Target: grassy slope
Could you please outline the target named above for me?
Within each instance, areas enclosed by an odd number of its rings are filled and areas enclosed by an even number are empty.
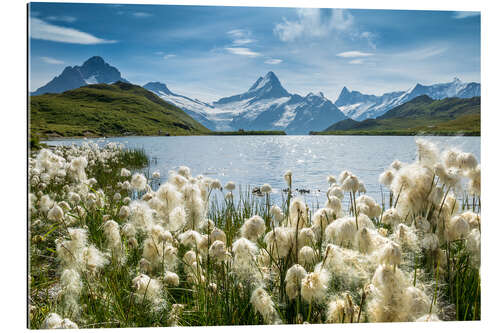
[[[389,111],[383,115],[375,119],[369,119],[359,122],[351,120],[343,121],[332,125],[323,132],[317,132],[313,134],[334,134],[339,135],[343,134],[376,135],[400,135],[433,134],[451,135],[455,134],[474,135],[480,135],[480,97],[464,99],[456,98],[448,98],[441,100],[434,100],[424,95],[416,98]]]
[[[47,94],[30,97],[30,118],[31,131],[42,136],[110,136],[133,135],[189,135],[204,134],[211,133],[208,129],[194,120],[180,109],[164,101],[154,94],[139,86],[118,82],[110,85],[104,84],[95,84],[68,91],[60,94]]]

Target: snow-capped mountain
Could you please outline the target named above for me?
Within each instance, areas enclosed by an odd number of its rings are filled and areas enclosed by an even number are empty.
[[[284,130],[289,134],[304,134],[324,128],[324,124],[329,122],[333,123],[346,118],[335,105],[322,94],[309,94],[305,97],[295,94],[291,94],[283,88],[279,80],[273,72],[268,72],[265,77],[259,77],[247,92],[229,97],[223,98],[213,103],[216,108],[227,112],[231,112],[234,116],[230,124],[233,129],[258,130]]]
[[[45,85],[37,89],[32,95],[38,95],[46,93],[58,93],[73,89],[75,89],[88,84],[105,83],[113,83],[117,81],[128,82],[127,80],[122,77],[118,69],[108,64],[100,56],[93,56],[87,60],[80,66],[66,67],[60,75],[55,77]]]
[[[197,121],[206,127],[212,130],[232,130],[226,123],[229,121],[224,122],[224,119],[219,119],[214,111],[214,107],[207,103],[181,95],[176,94],[169,90],[164,83],[156,82],[149,82],[142,87],[154,93],[164,100],[180,108]]]
[[[208,128],[215,130],[284,130],[289,134],[306,134],[310,131],[318,131],[324,129],[325,124],[337,122],[346,118],[335,105],[322,94],[309,94],[305,97],[295,94],[291,94],[283,88],[278,78],[273,72],[269,72],[265,77],[259,77],[249,90],[241,94],[223,98],[210,104],[171,92],[164,84],[156,82],[144,85],[145,88],[155,93],[163,99],[177,106]]]
[[[453,81],[446,83],[440,83],[426,86],[418,83],[411,89],[406,92],[398,98],[398,102],[404,103],[416,97],[423,95],[427,95],[433,99],[443,99],[449,97],[455,97],[468,98],[478,96],[480,96],[480,84],[472,82],[472,83],[463,82],[458,78],[454,78]]]
[[[375,118],[396,106],[398,106],[397,101],[405,92],[401,91],[387,93],[380,96],[370,95],[366,95],[356,91],[350,91],[344,86],[335,104],[347,117],[358,120],[363,120],[367,118]]]
[[[233,103],[244,103],[248,102],[252,103],[256,101],[261,100],[277,99],[285,97],[289,97],[290,95],[282,86],[279,80],[275,74],[271,71],[266,74],[265,78],[259,77],[257,80],[250,88],[247,92],[229,97],[223,98],[213,103],[216,105],[224,106]]]
[[[384,94],[382,96],[368,95],[363,94],[357,91],[349,91],[345,86],[342,90],[335,104],[344,114],[350,118],[360,121],[369,118],[375,118],[383,114],[391,109],[417,97],[423,95],[427,95],[433,99],[443,99],[449,97],[453,97],[468,98],[476,96],[480,96],[480,84],[474,82],[468,83],[456,78],[452,81],[447,83],[440,83],[426,86],[419,83],[406,91],[398,91]]]

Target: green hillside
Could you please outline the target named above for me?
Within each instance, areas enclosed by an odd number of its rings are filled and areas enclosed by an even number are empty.
[[[180,109],[166,102],[153,93],[139,86],[121,82],[117,82],[113,84],[98,84],[90,85],[58,94],[47,94],[30,97],[30,120],[31,132],[43,137],[94,136],[152,135],[194,135],[211,133],[208,129],[194,120]]]
[[[464,99],[460,98],[448,98],[441,100],[433,100],[425,94],[390,110],[383,115],[375,119],[367,119],[360,122],[349,119],[336,123],[332,125],[322,132],[315,132],[310,134],[333,134],[340,135],[344,134],[363,135],[404,135],[427,134],[454,135],[452,134],[476,135],[480,135],[480,97],[476,97]]]

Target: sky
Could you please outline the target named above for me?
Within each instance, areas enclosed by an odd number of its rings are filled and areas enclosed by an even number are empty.
[[[164,82],[173,92],[208,102],[247,91],[254,82],[269,71],[274,71],[287,91],[301,95],[323,92],[327,98],[335,101],[343,87],[369,94],[382,94],[387,92],[407,90],[417,83],[428,84],[452,81],[456,76],[464,81],[480,82],[480,12],[390,10],[324,9],[151,5],[86,4],[78,3],[30,3],[29,8],[29,36],[30,90],[35,90],[49,81],[67,66],[80,65],[91,56],[98,55],[121,72],[123,77],[133,83],[142,85],[151,81]]]

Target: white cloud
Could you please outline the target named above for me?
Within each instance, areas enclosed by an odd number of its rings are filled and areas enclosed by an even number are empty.
[[[242,45],[244,45],[256,42],[256,40],[252,38],[251,39],[252,34],[251,31],[243,29],[234,29],[227,32],[227,33],[230,37],[232,40],[232,44],[237,46]]]
[[[261,55],[260,53],[253,51],[248,48],[234,47],[226,47],[225,49],[229,52],[233,54],[251,57],[256,57]]]
[[[59,21],[69,23],[75,22],[77,20],[75,17],[69,16],[50,16],[46,17],[46,20],[53,21]]]
[[[72,28],[63,27],[51,24],[37,18],[30,18],[30,38],[66,43],[81,44],[91,45],[89,44],[96,44],[113,43],[117,41],[102,39],[85,32],[80,31]]]
[[[350,64],[363,64],[364,62],[364,60],[362,59],[355,59],[348,62]]]
[[[249,44],[255,42],[255,41],[256,40],[247,38],[243,38],[241,39],[237,39],[233,40],[233,44],[236,45],[242,45]]]
[[[246,31],[242,29],[234,29],[227,32],[227,34],[231,36],[233,38],[241,38],[245,36],[246,35]]]
[[[163,59],[167,60],[176,56],[175,54],[167,54],[163,56]]]
[[[264,62],[267,64],[272,64],[270,65],[279,64],[283,61],[280,59],[268,59]]]
[[[340,31],[345,31],[352,27],[354,20],[353,16],[346,10],[342,9],[326,9],[305,8],[301,9],[297,9],[298,16],[298,20],[294,21],[290,21],[283,17],[283,22],[276,24],[274,28],[274,32],[281,40],[286,42],[295,40],[302,37],[323,37],[335,30]]]
[[[374,54],[372,53],[368,53],[357,51],[348,51],[346,52],[338,53],[337,56],[345,58],[349,58],[366,57],[371,56]]]
[[[151,13],[141,12],[134,12],[132,15],[138,18],[142,18],[151,17],[152,15]]]
[[[473,12],[461,11],[457,11],[453,13],[453,18],[457,19],[461,19],[477,16],[481,15],[480,14],[480,12]]]
[[[445,52],[446,50],[446,48],[435,48],[431,49],[428,49],[422,50],[418,56],[416,57],[419,59],[423,59],[434,56],[439,55]]]
[[[442,54],[443,53],[447,50],[447,47],[440,47],[433,46],[429,47],[412,50],[410,51],[397,54],[395,55],[397,56],[406,58],[410,60],[421,60],[438,55]]]
[[[64,61],[49,57],[48,57],[43,56],[39,58],[46,63],[51,64],[62,64],[66,63]]]

